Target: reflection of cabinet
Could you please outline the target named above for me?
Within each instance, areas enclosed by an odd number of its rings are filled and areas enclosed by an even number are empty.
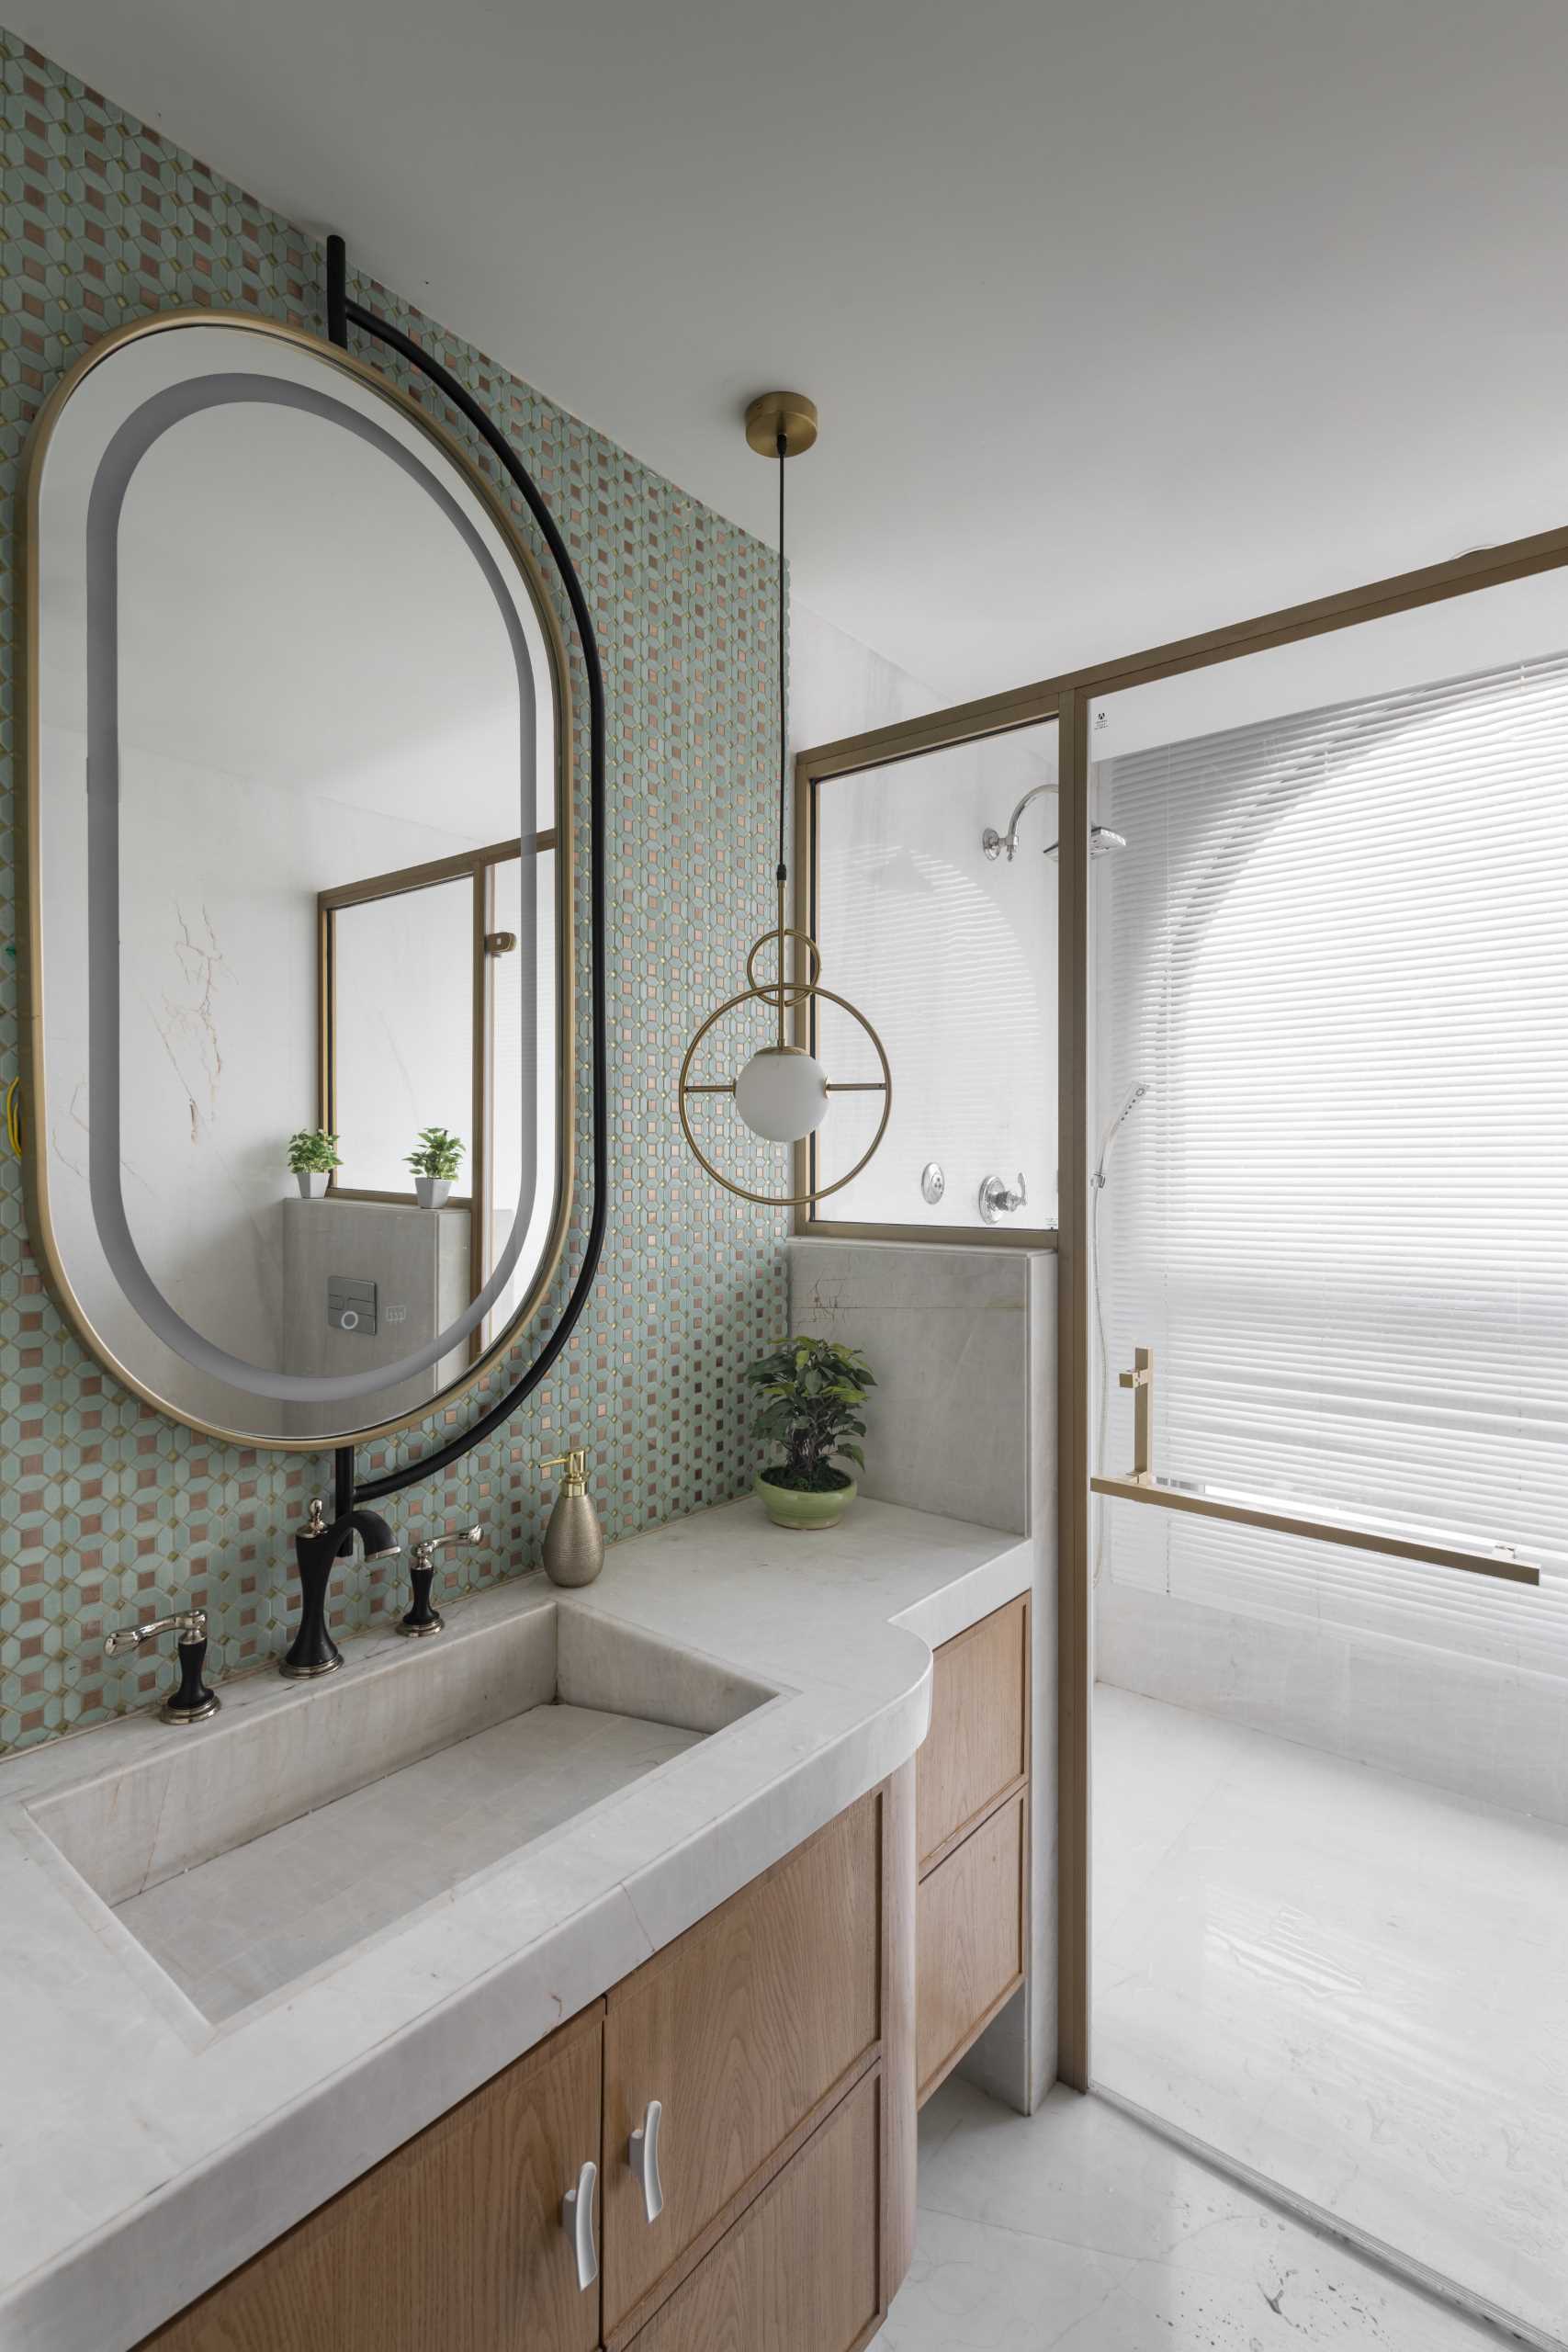
[[[749,2352],[853,2352],[873,2335],[909,2261],[913,2218],[913,1769],[906,1767],[523,2058],[145,2341],[142,2352],[682,2352],[731,2344]],[[603,2165],[593,2227],[603,2277],[581,2291],[560,2203],[588,2157]],[[649,2222],[644,2177],[628,2161],[628,2142],[660,2100],[659,2163],[663,2209]]]
[[[148,2342],[145,2352],[591,2352],[599,2338],[597,2290],[579,2291],[573,2249],[560,2223],[561,2197],[600,2149],[602,2005],[595,2005],[254,2258]]]
[[[432,1210],[408,1204],[329,1196],[314,1202],[287,1197],[280,1203],[283,1225],[282,1366],[294,1374],[342,1376],[389,1364],[434,1336],[462,1313],[469,1299],[469,1213],[460,1204]],[[417,1410],[463,1371],[468,1351],[460,1346],[439,1363],[373,1397],[375,1419]],[[375,1285],[376,1328],[371,1332],[367,1315],[344,1329],[330,1304],[333,1289],[344,1281]],[[299,1433],[341,1426],[342,1406],[323,1408],[302,1405],[293,1408]]]
[[[918,1758],[917,2074],[920,2100],[930,2096],[1023,1981],[1027,1952],[1030,1667],[1029,1599],[1021,1595],[935,1652],[931,1728]]]

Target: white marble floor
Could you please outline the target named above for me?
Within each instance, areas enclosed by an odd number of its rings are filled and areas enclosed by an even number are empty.
[[[1553,2337],[1568,2337],[1568,1831],[1462,1800],[1438,1789],[1101,1685],[1096,1690],[1094,2070],[1097,2081]]]
[[[914,2264],[876,2342],[875,2352],[1498,2352],[1499,2339],[1397,2282],[1342,2247],[1292,2222],[1102,2101],[1056,2089],[1032,2119],[1023,2120],[953,2077],[921,2116],[918,2234]]]

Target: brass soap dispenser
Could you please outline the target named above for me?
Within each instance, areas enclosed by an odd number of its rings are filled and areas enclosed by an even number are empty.
[[[602,1526],[585,1483],[586,1456],[581,1449],[573,1448],[563,1455],[540,1463],[541,1471],[563,1465],[566,1472],[546,1531],[543,1547],[543,1565],[551,1580],[559,1587],[585,1587],[600,1575],[604,1561],[604,1541]]]

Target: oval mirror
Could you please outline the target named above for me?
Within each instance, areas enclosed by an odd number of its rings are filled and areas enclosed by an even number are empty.
[[[491,487],[412,401],[335,346],[260,323],[199,312],[152,318],[100,344],[55,393],[36,432],[29,478],[29,1178],[36,1238],[52,1289],[96,1355],[141,1396],[205,1431],[269,1446],[344,1444],[415,1420],[477,1375],[536,1309],[558,1258],[570,1206],[572,1152],[570,715],[562,644],[533,560]]]

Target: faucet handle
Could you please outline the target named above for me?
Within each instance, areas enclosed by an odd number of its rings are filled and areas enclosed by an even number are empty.
[[[466,1529],[452,1531],[419,1540],[412,1547],[411,1561],[413,1570],[429,1569],[434,1566],[436,1550],[441,1546],[461,1544],[477,1545],[484,1542],[484,1528],[477,1522]]]
[[[170,1631],[178,1631],[182,1644],[206,1639],[207,1619],[206,1611],[197,1609],[168,1614],[141,1625],[117,1629],[107,1635],[104,1645],[106,1656],[114,1657],[130,1652]]]
[[[164,1721],[188,1724],[206,1720],[218,1712],[221,1702],[204,1681],[203,1668],[208,1646],[208,1617],[205,1610],[197,1608],[173,1613],[141,1625],[116,1629],[105,1636],[104,1654],[113,1657],[138,1650],[144,1644],[176,1630],[179,1681],[175,1690],[166,1697],[159,1712]]]
[[[1009,1187],[1004,1180],[997,1175],[987,1176],[981,1186],[979,1195],[979,1210],[983,1221],[988,1225],[995,1225],[1002,1216],[1013,1213],[1027,1203],[1027,1187],[1022,1171],[1018,1175],[1016,1190]]]
[[[410,1611],[397,1623],[396,1631],[404,1636],[418,1637],[435,1634],[443,1630],[445,1620],[431,1605],[430,1595],[438,1547],[449,1544],[477,1545],[484,1541],[484,1527],[477,1522],[467,1528],[421,1539],[413,1545],[411,1555],[411,1580],[413,1597]]]

